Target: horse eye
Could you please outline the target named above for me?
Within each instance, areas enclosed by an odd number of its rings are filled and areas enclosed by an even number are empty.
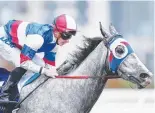
[[[115,52],[121,55],[122,54],[126,51],[125,50],[124,46],[120,45],[119,45],[115,48]]]

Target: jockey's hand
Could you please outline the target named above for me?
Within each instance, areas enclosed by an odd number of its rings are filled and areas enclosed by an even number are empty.
[[[49,77],[56,78],[57,75],[58,77],[58,74],[56,68],[49,69],[47,68],[43,68],[42,70],[42,74],[43,74]]]

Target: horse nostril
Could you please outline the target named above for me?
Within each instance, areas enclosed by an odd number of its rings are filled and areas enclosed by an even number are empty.
[[[145,78],[149,77],[149,75],[145,73],[141,73],[140,76],[141,78]]]

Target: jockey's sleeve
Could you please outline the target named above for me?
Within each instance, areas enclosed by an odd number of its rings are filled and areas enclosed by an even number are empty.
[[[44,42],[44,41],[43,37],[37,34],[32,34],[34,35],[29,35],[26,37],[26,41],[24,45],[23,46],[22,51],[21,49],[20,60],[20,67],[22,67],[27,70],[30,70],[34,72],[39,73],[41,68],[42,67],[38,65],[33,62],[32,60],[36,53],[38,49],[40,49]]]
[[[47,68],[51,68],[55,66],[56,52],[48,52],[46,53],[45,54],[45,55],[43,59],[46,64],[45,68],[46,67]]]

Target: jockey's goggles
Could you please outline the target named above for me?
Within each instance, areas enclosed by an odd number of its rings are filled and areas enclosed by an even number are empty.
[[[69,31],[67,32],[62,32],[61,35],[62,39],[67,40],[71,38],[72,36],[76,34],[76,31]]]

